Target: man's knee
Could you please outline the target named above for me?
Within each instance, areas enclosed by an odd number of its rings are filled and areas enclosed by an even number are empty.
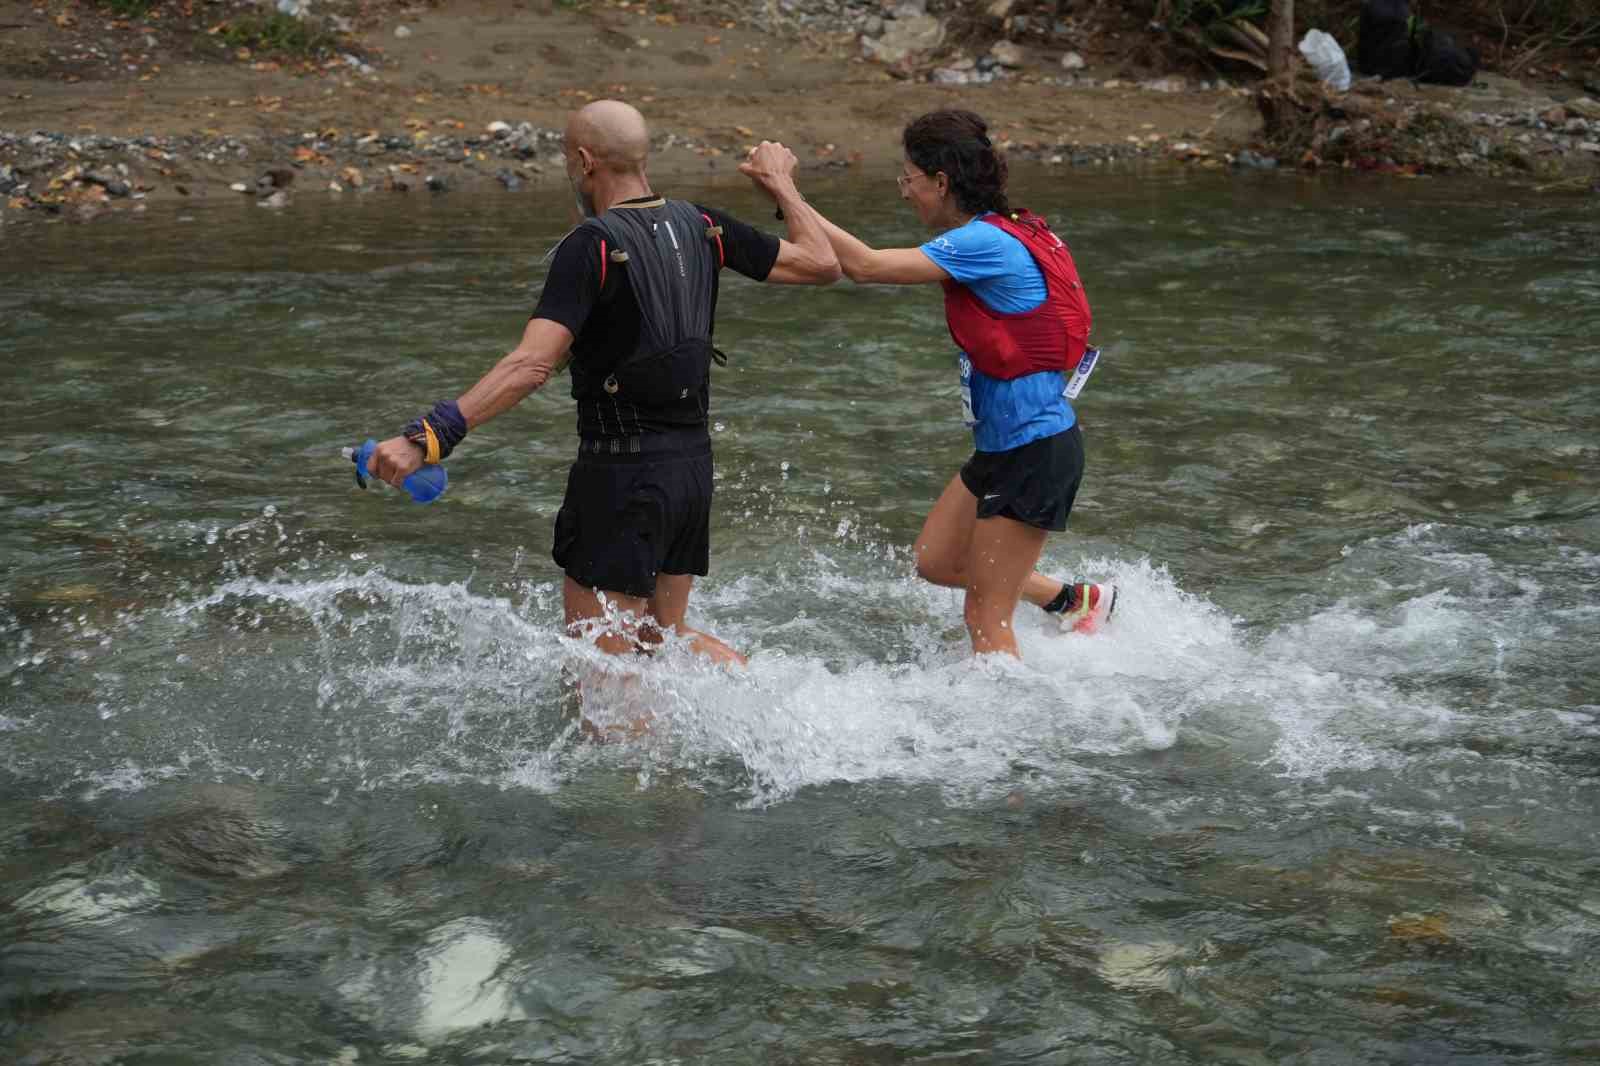
[[[584,586],[569,575],[564,584],[564,614],[568,636],[589,641],[603,652],[619,655],[640,651],[643,646],[642,631],[651,621],[647,612],[647,600],[643,597],[627,595]]]

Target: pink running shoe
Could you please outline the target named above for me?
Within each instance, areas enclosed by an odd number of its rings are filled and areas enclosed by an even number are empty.
[[[1117,596],[1116,587],[1111,584],[1077,583],[1073,597],[1074,605],[1058,615],[1060,627],[1065,631],[1087,634],[1094,632],[1111,617],[1114,610]]]

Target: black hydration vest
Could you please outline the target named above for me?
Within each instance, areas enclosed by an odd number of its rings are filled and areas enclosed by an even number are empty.
[[[625,269],[642,321],[636,350],[572,361],[572,395],[579,403],[579,434],[585,438],[638,436],[649,426],[670,429],[704,427],[708,421],[710,362],[723,360],[711,340],[717,276],[722,264],[721,229],[690,203],[661,199],[644,203],[619,205],[581,224],[597,230],[601,238],[601,285],[610,270]]]

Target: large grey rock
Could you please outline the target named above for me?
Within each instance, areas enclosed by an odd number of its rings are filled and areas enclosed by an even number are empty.
[[[1600,119],[1600,103],[1589,97],[1579,97],[1569,101],[1564,105],[1568,114],[1590,120]]]
[[[1139,83],[1141,89],[1148,91],[1164,93],[1181,93],[1187,91],[1188,86],[1186,80],[1180,76],[1168,76],[1160,78],[1147,80]]]
[[[868,58],[889,65],[900,63],[913,56],[930,52],[939,47],[944,40],[945,28],[940,20],[931,16],[924,15],[906,19],[898,19],[888,25],[880,39],[863,38],[862,42],[863,54]]]
[[[990,49],[990,53],[1001,66],[1015,69],[1023,67],[1025,60],[1025,55],[1022,48],[1013,42],[1003,40],[995,43]]]
[[[1448,99],[1452,104],[1464,105],[1476,111],[1545,110],[1554,103],[1549,96],[1514,79],[1492,73],[1480,72],[1471,86],[1459,88],[1451,87],[1443,94],[1438,87],[1412,85],[1398,78],[1382,84],[1386,92],[1401,99]]]

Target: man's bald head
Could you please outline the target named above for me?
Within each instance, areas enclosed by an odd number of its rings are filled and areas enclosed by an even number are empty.
[[[632,106],[618,100],[599,100],[588,104],[573,114],[565,130],[565,147],[570,153],[585,148],[599,166],[614,172],[642,172],[649,152],[649,131],[643,116]]]

